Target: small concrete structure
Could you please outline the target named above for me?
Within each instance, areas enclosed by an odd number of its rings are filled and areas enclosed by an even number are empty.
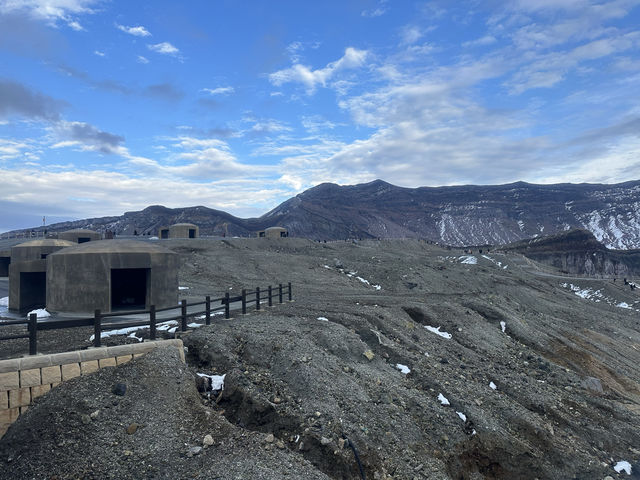
[[[9,309],[13,310],[22,311],[34,308],[40,308],[45,306],[46,298],[46,283],[47,257],[57,251],[75,245],[71,242],[53,239],[42,239],[22,243],[11,248],[11,261],[9,265]]]
[[[288,232],[286,228],[275,226],[277,227],[270,227],[262,231],[258,231],[258,238],[281,238],[288,237]]]
[[[62,232],[58,234],[58,239],[70,241],[74,243],[85,243],[90,241],[101,240],[101,235],[97,232],[91,230],[85,229],[74,229],[68,231]]]
[[[0,252],[0,277],[8,277],[9,273],[9,266],[11,262],[10,250],[4,250]]]
[[[158,245],[134,240],[104,240],[88,242],[54,253],[47,258],[48,264],[46,276],[46,306],[50,312],[60,312],[93,313],[96,308],[104,312],[111,312],[115,310],[127,310],[146,309],[153,305],[159,308],[178,305],[178,279],[179,255]]]
[[[199,228],[197,225],[189,223],[179,223],[169,226],[171,227],[163,227],[159,228],[159,233],[158,235],[160,239],[179,238],[199,238]]]

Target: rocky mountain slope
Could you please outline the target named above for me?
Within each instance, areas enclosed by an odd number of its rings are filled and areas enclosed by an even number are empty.
[[[500,251],[520,253],[533,260],[553,267],[565,273],[584,275],[602,275],[610,277],[629,278],[640,275],[640,250],[614,250],[606,248],[590,231],[579,229],[575,229],[566,232],[513,243],[502,247]]]
[[[533,185],[521,182],[495,186],[467,186],[403,188],[378,180],[365,184],[350,186],[321,184],[290,199],[259,218],[241,219],[223,212],[202,207],[170,209],[156,205],[139,212],[128,212],[120,217],[109,217],[68,222],[49,226],[49,231],[59,231],[71,228],[90,228],[100,231],[109,229],[121,234],[145,233],[156,234],[158,227],[180,222],[198,223],[202,235],[252,236],[258,230],[271,226],[280,225],[287,227],[292,236],[321,240],[356,238],[420,238],[450,245],[500,245],[577,228],[587,229],[609,248],[623,249],[640,248],[640,180],[612,185],[582,184]]]
[[[187,366],[160,351],[117,367],[61,383],[20,417],[0,440],[0,479],[186,479],[198,478],[279,480],[285,478],[362,479],[354,448],[367,479],[378,480],[533,480],[592,480],[637,478],[640,471],[640,323],[640,293],[606,280],[537,274],[518,253],[470,255],[415,240],[318,243],[302,239],[206,239],[161,241],[182,256],[180,283],[189,302],[245,288],[292,281],[295,301],[269,307],[204,326],[182,336],[187,350]],[[88,346],[91,327],[83,333],[45,332],[41,336],[47,351]],[[226,375],[221,394],[198,396],[195,373]],[[1,353],[25,347],[25,340],[4,341]],[[124,334],[103,339],[108,344],[139,341]],[[127,384],[124,397],[111,393],[115,383]],[[137,337],[148,339],[147,329],[136,332]],[[127,428],[134,423],[139,427],[131,434]]]

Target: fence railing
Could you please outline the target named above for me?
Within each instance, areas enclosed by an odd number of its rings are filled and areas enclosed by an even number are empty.
[[[267,300],[269,306],[273,306],[274,297],[280,303],[284,302],[285,294],[288,301],[292,301],[292,287],[290,282],[286,285],[280,284],[275,288],[270,285],[266,288],[266,298],[261,295],[265,292],[258,287],[250,291],[243,289],[240,296],[232,296],[227,292],[223,297],[213,298],[206,296],[204,301],[192,303],[188,303],[183,298],[177,306],[157,308],[153,304],[147,310],[139,310],[104,313],[96,309],[93,317],[79,318],[41,322],[37,322],[37,314],[32,313],[27,320],[13,320],[0,322],[0,327],[16,325],[27,325],[27,333],[0,336],[0,340],[29,339],[29,355],[37,355],[37,345],[38,331],[94,326],[93,347],[100,347],[102,332],[107,330],[149,326],[151,340],[156,340],[158,323],[163,323],[175,320],[179,321],[180,331],[185,332],[188,328],[187,318],[204,315],[205,325],[211,325],[211,315],[223,311],[225,319],[231,319],[231,304],[240,303],[240,309],[243,315],[247,313],[247,306],[253,304],[258,312],[261,308],[261,303],[263,299]],[[112,318],[148,314],[148,318],[126,322],[120,321],[108,321]],[[171,316],[164,316],[158,321],[157,314],[161,312],[169,312],[173,310],[179,310],[178,314]],[[200,310],[188,311],[188,307],[205,307]],[[211,307],[216,304],[220,306]]]

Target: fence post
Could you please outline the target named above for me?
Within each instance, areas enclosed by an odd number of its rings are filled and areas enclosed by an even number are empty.
[[[205,310],[206,325],[210,325],[211,321],[211,303],[210,296],[206,296],[205,301]]]
[[[288,282],[288,299],[291,303],[292,299],[292,287],[291,282]]]
[[[187,302],[185,299],[181,300],[181,331],[183,332],[187,330]]]
[[[226,292],[225,295],[225,319],[229,319],[230,317],[230,296],[228,292]]]
[[[279,303],[282,304],[283,302],[283,286],[280,282],[279,286],[279,290],[278,294],[279,298]]]
[[[101,309],[96,309],[94,313],[94,347],[101,347]]]
[[[268,306],[271,307],[273,306],[272,297],[272,287],[270,284],[268,287]]]
[[[156,340],[156,310],[155,305],[151,305],[149,314],[150,316],[150,339],[152,340]]]
[[[245,315],[246,315],[246,289],[243,289],[242,292],[242,314]]]
[[[256,287],[256,310],[260,310],[260,287]]]
[[[29,329],[29,355],[37,355],[37,314],[33,313],[29,315],[28,331]]]

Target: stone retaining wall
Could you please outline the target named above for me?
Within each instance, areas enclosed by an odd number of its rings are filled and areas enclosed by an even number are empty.
[[[0,360],[0,438],[4,435],[10,424],[14,422],[20,414],[27,410],[36,398],[44,394],[65,380],[94,372],[101,368],[112,367],[125,363],[160,346],[174,345],[179,351],[184,362],[184,349],[182,340],[176,339],[99,348],[45,355],[41,355],[5,360]]]

